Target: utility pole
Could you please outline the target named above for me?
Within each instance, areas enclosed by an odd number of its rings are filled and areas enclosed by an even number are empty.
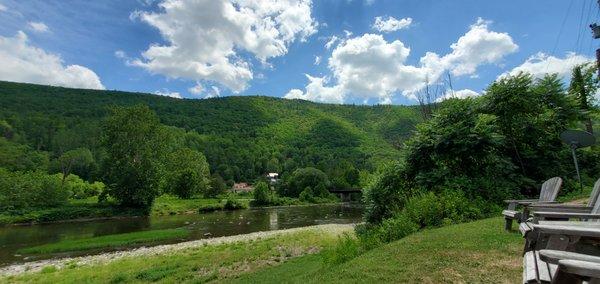
[[[598,24],[594,23],[590,24],[590,26],[593,36],[594,39],[599,39],[600,37],[600,27]],[[595,50],[597,51],[596,52],[597,68],[598,76],[600,79],[600,48],[599,48]],[[597,1],[597,2],[600,7],[600,0]]]

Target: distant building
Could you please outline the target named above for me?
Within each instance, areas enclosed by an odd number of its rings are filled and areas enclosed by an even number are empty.
[[[279,174],[277,173],[268,173],[267,176],[268,181],[272,184],[276,183],[278,180],[278,178]]]
[[[236,193],[245,192],[249,192],[253,191],[253,187],[250,184],[243,182],[239,183],[234,183],[233,188],[232,186],[232,191]]]

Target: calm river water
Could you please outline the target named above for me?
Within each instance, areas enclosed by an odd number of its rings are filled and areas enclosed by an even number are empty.
[[[21,248],[56,242],[66,239],[74,239],[147,230],[178,228],[185,228],[191,231],[190,237],[186,240],[243,234],[260,231],[283,229],[321,224],[338,223],[355,223],[361,221],[362,207],[348,204],[337,204],[333,205],[322,205],[250,209],[234,211],[221,211],[209,213],[163,216],[129,218],[80,222],[71,222],[26,226],[16,226],[0,227],[0,266],[14,263],[61,256],[74,256],[83,254],[77,252],[47,255],[26,256],[16,254],[17,250]],[[100,253],[108,250],[100,250],[93,253]]]

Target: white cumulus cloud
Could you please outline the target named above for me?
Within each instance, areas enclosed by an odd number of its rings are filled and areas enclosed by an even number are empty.
[[[41,22],[28,22],[28,28],[33,31],[42,33],[49,32],[49,28],[45,23]]]
[[[567,53],[564,58],[560,58],[539,52],[536,54],[530,57],[522,64],[516,67],[511,70],[500,75],[499,79],[508,75],[515,75],[521,72],[529,73],[535,78],[540,78],[547,74],[556,74],[565,79],[569,78],[570,75],[573,68],[577,65],[592,61],[594,59],[582,55],[578,55],[574,53]]]
[[[307,37],[315,33],[318,25],[311,15],[312,2],[308,0],[164,0],[158,4],[160,10],[156,12],[134,12],[131,16],[156,28],[167,44],[151,44],[147,50],[142,53],[142,57],[131,61],[131,64],[142,67],[153,73],[160,74],[173,78],[181,78],[199,81],[211,81],[223,85],[236,93],[245,89],[248,83],[253,77],[252,67],[248,59],[240,55],[240,51],[253,56],[265,65],[267,59],[284,55],[288,52],[288,46],[296,40],[304,41]]]
[[[45,51],[29,44],[27,36],[24,32],[20,31],[13,37],[4,37],[0,36],[0,80],[44,84],[68,87],[94,89],[105,89],[96,73],[86,67],[78,65],[65,65],[60,56]]]
[[[381,35],[373,34],[365,34],[361,36],[341,41],[333,51],[328,61],[328,66],[332,74],[332,81],[325,77],[319,78],[308,76],[310,82],[306,87],[306,91],[301,93],[295,91],[287,96],[292,97],[318,101],[339,102],[351,97],[364,101],[372,99],[376,100],[380,103],[389,103],[394,95],[398,93],[414,99],[414,93],[424,87],[426,82],[436,82],[444,72],[449,71],[456,76],[471,75],[475,74],[477,67],[483,64],[497,63],[506,55],[516,51],[518,47],[508,34],[495,32],[488,29],[490,23],[480,19],[475,24],[471,25],[469,30],[454,43],[450,45],[451,52],[443,56],[428,51],[421,59],[419,65],[408,65],[406,62],[411,50],[402,42],[398,40],[388,42]],[[333,81],[330,86],[318,85],[327,83]],[[317,90],[325,94],[312,93]]]
[[[328,87],[324,86],[328,80],[326,77],[313,77],[309,75],[306,75],[310,83],[306,87],[306,93],[298,89],[293,89],[288,92],[283,98],[290,99],[298,99],[307,100],[326,103],[343,103],[344,99],[343,94],[340,90],[340,86]]]
[[[412,18],[404,18],[399,20],[391,16],[384,19],[384,18],[379,16],[375,18],[375,22],[373,23],[372,28],[378,31],[387,33],[407,28],[412,24]]]
[[[155,95],[164,96],[180,99],[182,99],[182,97],[179,92],[172,92],[167,89],[162,89],[164,90],[158,90],[154,92]]]
[[[436,101],[440,102],[447,99],[454,98],[462,99],[470,97],[474,97],[479,96],[479,93],[475,91],[468,89],[461,89],[463,90],[453,91],[448,91],[441,97],[436,100]]]
[[[0,12],[3,12],[8,10],[7,7],[0,3]]]

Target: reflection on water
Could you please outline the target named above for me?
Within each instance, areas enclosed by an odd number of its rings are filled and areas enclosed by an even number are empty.
[[[354,205],[337,204],[335,205],[323,205],[269,208],[261,208],[233,211],[222,211],[210,213],[132,218],[83,222],[74,222],[24,226],[0,227],[0,265],[4,265],[25,260],[32,260],[31,256],[16,255],[16,251],[21,248],[56,242],[61,240],[82,238],[139,231],[185,227],[191,232],[189,239],[197,239],[242,234],[260,231],[283,229],[321,224],[336,223],[355,223],[361,221],[362,208]],[[58,255],[48,255],[46,256],[35,256],[36,259],[52,257]],[[78,255],[76,252],[69,255]],[[59,256],[67,256],[63,254]]]

